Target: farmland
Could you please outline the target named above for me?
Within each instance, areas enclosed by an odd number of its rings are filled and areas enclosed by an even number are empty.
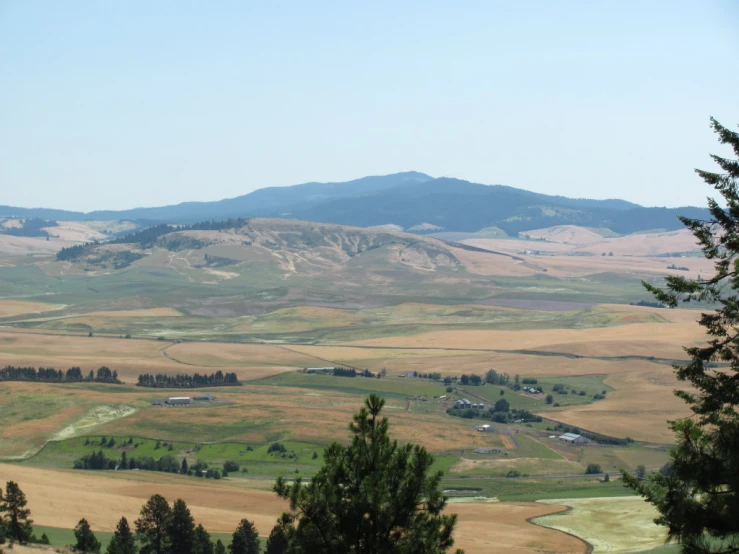
[[[97,531],[108,532],[123,512],[131,519],[151,491],[186,499],[198,520],[215,533],[229,533],[241,517],[253,518],[264,537],[283,506],[270,491],[274,477],[311,477],[321,465],[323,451],[332,441],[347,442],[349,421],[370,392],[384,396],[393,438],[422,444],[437,457],[435,467],[445,472],[442,485],[454,502],[448,508],[460,515],[458,545],[468,552],[509,552],[512,548],[585,553],[586,543],[614,545],[606,527],[622,516],[609,511],[595,537],[581,533],[577,524],[601,509],[587,500],[630,495],[615,478],[619,469],[658,471],[673,440],[665,421],[686,415],[685,404],[672,394],[680,386],[670,365],[687,360],[683,347],[702,343],[697,311],[628,305],[646,298],[638,281],[662,282],[665,262],[651,237],[644,256],[626,256],[629,241],[608,238],[616,256],[516,255],[519,259],[406,235],[328,226],[260,220],[241,232],[183,232],[166,239],[195,247],[171,250],[156,245],[125,269],[96,266],[96,253],[79,262],[57,261],[42,252],[32,258],[6,255],[0,268],[0,365],[65,368],[80,367],[84,374],[105,365],[116,371],[123,384],[0,382],[0,480],[16,478],[27,492],[38,525],[68,530],[84,515]],[[219,480],[152,471],[73,470],[74,461],[100,451],[109,459],[165,457],[218,469],[233,461],[240,469]],[[197,391],[135,387],[139,374],[208,374],[219,370],[236,374],[243,386],[203,389],[217,399],[178,408],[151,405],[170,396],[192,395]],[[556,438],[565,426],[611,437],[614,444],[569,445]],[[555,230],[541,235],[554,250],[570,251],[557,237],[581,241],[584,249],[599,248],[588,233]],[[542,418],[493,423],[489,410],[499,402]],[[347,377],[298,371],[310,367],[340,367],[371,371],[372,377]],[[459,398],[486,405],[458,418],[447,413]],[[629,519],[653,533],[648,512],[628,509]],[[588,464],[599,464],[614,480],[584,473]],[[515,378],[542,388],[542,394],[514,388]],[[59,242],[80,236],[73,226],[61,226]],[[483,383],[490,369],[509,378],[506,383]],[[524,240],[492,239],[515,252]],[[684,245],[684,237],[671,235],[665,249]],[[647,549],[656,543],[652,539],[627,546]],[[470,374],[481,377],[480,385],[462,382]],[[47,507],[40,499],[53,496],[59,499]],[[491,432],[477,431],[482,423],[491,423]],[[691,268],[708,273],[691,259]]]

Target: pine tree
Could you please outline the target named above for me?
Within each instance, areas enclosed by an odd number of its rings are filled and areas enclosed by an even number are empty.
[[[669,539],[679,541],[685,554],[727,554],[739,552],[739,380],[739,236],[739,160],[711,156],[724,173],[696,170],[699,176],[722,196],[726,208],[709,198],[710,221],[680,218],[697,239],[706,258],[714,261],[715,274],[709,279],[692,280],[683,276],[669,276],[663,289],[644,283],[660,302],[672,307],[681,302],[706,302],[719,307],[701,315],[699,322],[706,330],[709,339],[707,346],[692,346],[685,349],[691,360],[686,366],[674,366],[677,378],[688,383],[693,391],[675,391],[693,411],[692,417],[670,422],[678,443],[670,452],[672,463],[669,471],[650,474],[644,481],[624,473],[624,481],[657,507],[660,514],[656,522],[667,527]],[[711,123],[721,143],[729,145],[739,158],[739,134],[724,127],[712,118]]]
[[[218,539],[215,545],[215,554],[226,554],[226,548],[220,539]]]
[[[25,495],[16,482],[11,481],[7,481],[5,495],[0,504],[0,513],[6,513],[5,520],[5,536],[8,541],[23,544],[27,543],[32,535],[32,520],[29,519],[30,513],[30,509],[26,508],[27,502]]]
[[[178,498],[174,503],[167,527],[167,533],[171,552],[179,554],[192,554],[193,550],[195,535],[195,527],[193,518],[184,500]]]
[[[76,551],[84,553],[100,553],[101,544],[94,535],[87,520],[82,518],[74,529],[74,534],[76,539],[76,543],[74,547]]]
[[[289,519],[284,516],[279,519],[277,524],[273,528],[267,540],[265,554],[284,554],[287,552],[288,542],[286,527],[290,523]]]
[[[201,523],[195,528],[194,537],[194,543],[193,554],[214,554],[214,547],[210,535]]]
[[[297,554],[332,553],[401,554],[442,554],[453,545],[452,533],[456,522],[456,515],[440,515],[447,502],[440,490],[441,472],[429,473],[434,460],[423,447],[411,444],[400,446],[388,437],[388,419],[379,417],[385,401],[375,395],[370,395],[350,426],[353,438],[349,447],[333,443],[324,452],[324,465],[308,485],[304,485],[299,478],[290,486],[281,478],[276,481],[275,492],[290,503],[290,512],[283,517],[292,524],[286,527],[291,552]]]
[[[181,464],[181,468],[180,473],[184,475],[188,475],[188,464],[186,458],[183,457]]]
[[[140,518],[136,520],[135,525],[137,535],[142,545],[140,550],[141,554],[165,554],[168,550],[168,539],[167,530],[172,511],[165,498],[155,493],[143,506],[140,513]]]
[[[236,530],[233,534],[231,543],[228,547],[230,554],[259,554],[260,548],[258,533],[252,523],[243,518]]]
[[[138,550],[136,546],[135,539],[128,522],[126,518],[122,517],[119,521],[107,549],[107,554],[137,554]]]

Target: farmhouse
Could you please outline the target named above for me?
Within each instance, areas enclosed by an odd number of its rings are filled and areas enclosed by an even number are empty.
[[[190,397],[169,397],[165,402],[166,404],[171,406],[174,405],[189,405],[192,400]]]
[[[573,444],[585,444],[590,441],[588,439],[578,434],[570,433],[566,433],[559,436],[559,440]]]

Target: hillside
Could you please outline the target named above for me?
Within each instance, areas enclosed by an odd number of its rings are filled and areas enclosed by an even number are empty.
[[[292,186],[263,188],[239,197],[212,202],[187,202],[170,206],[84,213],[45,209],[31,209],[0,206],[0,217],[42,218],[69,221],[94,220],[133,220],[149,224],[162,223],[188,224],[204,220],[246,217],[284,218],[364,227],[393,226],[413,232],[475,232],[495,226],[513,237],[520,232],[562,225],[609,229],[621,235],[656,229],[675,230],[683,227],[676,216],[702,217],[707,215],[706,209],[690,207],[673,209],[644,207],[618,199],[600,200],[571,198],[541,194],[501,185],[487,185],[451,178],[435,178],[419,172],[405,172],[383,176],[373,176],[340,183],[306,183]]]

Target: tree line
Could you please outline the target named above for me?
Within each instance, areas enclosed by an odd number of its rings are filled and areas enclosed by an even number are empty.
[[[219,370],[214,373],[209,374],[203,374],[195,373],[191,375],[183,374],[172,375],[160,374],[153,375],[149,374],[141,374],[138,378],[137,386],[155,388],[194,388],[207,387],[230,386],[241,386],[242,384],[235,373],[225,373]]]
[[[120,237],[108,242],[108,244],[132,244],[144,248],[151,248],[159,238],[167,234],[177,231],[208,230],[222,230],[241,227],[247,224],[249,220],[244,218],[229,219],[220,221],[206,221],[190,225],[177,226],[166,224],[155,225]],[[85,255],[93,248],[101,243],[97,241],[63,248],[56,255],[57,261],[74,261]]]
[[[61,383],[70,382],[95,382],[115,384],[122,384],[118,377],[117,370],[112,370],[105,366],[98,368],[97,371],[90,370],[87,375],[83,374],[81,368],[75,367],[70,368],[65,371],[52,368],[17,367],[8,365],[0,370],[0,381],[20,381],[43,382]]]

